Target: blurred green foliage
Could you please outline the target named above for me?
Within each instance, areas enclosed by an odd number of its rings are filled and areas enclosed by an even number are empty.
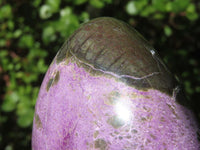
[[[50,63],[58,50],[66,39],[70,35],[78,28],[80,24],[96,17],[105,16],[109,16],[117,18],[129,23],[141,32],[158,50],[164,60],[172,71],[174,73],[181,77],[183,81],[184,88],[196,114],[200,119],[200,102],[198,101],[200,97],[200,68],[199,64],[200,53],[199,51],[200,45],[197,40],[200,34],[199,20],[200,2],[197,0],[107,0],[34,0],[30,1],[24,0],[0,0],[0,101],[0,149],[4,150],[25,149],[30,149],[31,131],[34,109],[40,85]]]

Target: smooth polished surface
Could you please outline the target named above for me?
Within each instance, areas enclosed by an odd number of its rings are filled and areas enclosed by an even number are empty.
[[[133,57],[138,60],[132,61],[130,56],[117,57],[114,52],[110,52],[108,43],[104,45],[107,50],[96,55],[95,48],[99,47],[98,42],[103,42],[107,38],[102,38],[92,37],[86,38],[85,43],[91,43],[87,52],[84,52],[84,44],[76,40],[83,40],[85,36],[80,36],[82,31],[87,34],[85,30],[88,26],[97,27],[102,26],[102,28],[109,25],[110,28],[118,26],[120,32],[113,32],[117,37],[123,33],[129,34],[122,29],[129,30],[129,27],[124,27],[124,23],[111,18],[101,18],[83,25],[65,44],[56,57],[49,68],[43,81],[37,101],[33,126],[32,139],[32,150],[90,150],[94,149],[101,150],[173,150],[196,150],[200,149],[200,144],[197,138],[198,125],[191,111],[177,102],[174,91],[175,85],[169,83],[174,81],[171,75],[162,63],[162,61],[157,57],[152,49],[144,48],[148,45],[140,35],[130,29],[130,36],[135,36],[127,43],[134,42],[129,45],[117,42],[114,35],[109,41],[117,48],[116,52],[126,49],[129,55],[133,55],[138,52],[138,56],[142,57],[141,53],[145,54],[143,59]],[[156,86],[158,82],[170,81],[168,84]],[[150,66],[149,70],[142,69],[148,67],[148,62],[156,66]],[[102,31],[101,34],[107,37],[109,33]],[[109,67],[112,59],[113,67]],[[153,73],[157,70],[159,75]],[[139,71],[141,72],[134,71],[134,67]],[[125,74],[128,79],[124,80]],[[142,83],[139,87],[137,83]],[[133,71],[128,72],[129,68]],[[158,81],[155,81],[156,77]]]
[[[174,78],[167,68],[158,56],[156,51],[136,30],[127,24],[121,21],[108,17],[103,17],[92,20],[87,23],[83,24],[66,42],[58,53],[56,60],[58,63],[63,60],[67,58],[66,56],[72,55],[76,57],[80,60],[94,69],[103,71],[111,74],[118,75],[118,79],[119,78],[131,86],[133,85],[139,89],[144,89],[153,88],[172,95],[174,89],[176,88],[176,82]]]

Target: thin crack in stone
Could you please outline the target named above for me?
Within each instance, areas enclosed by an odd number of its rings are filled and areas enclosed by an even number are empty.
[[[154,72],[150,74],[146,75],[142,77],[136,77],[129,75],[118,75],[112,72],[108,71],[103,71],[105,70],[95,68],[94,66],[88,63],[86,63],[77,58],[71,51],[69,51],[73,57],[79,61],[79,62],[84,64],[88,66],[94,70],[102,72],[106,74],[108,74],[118,78],[128,78],[136,80],[140,80],[148,78],[152,76],[160,74],[160,72]]]

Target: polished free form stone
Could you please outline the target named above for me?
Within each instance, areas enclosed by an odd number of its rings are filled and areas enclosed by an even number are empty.
[[[100,150],[145,149],[153,150],[158,149],[182,149],[198,150],[200,145],[197,139],[197,124],[191,111],[187,108],[179,103],[176,97],[179,93],[178,87],[176,81],[158,56],[156,51],[143,38],[140,34],[125,23],[112,18],[98,18],[84,24],[71,36],[58,53],[48,70],[42,84],[36,106],[33,128],[32,143],[32,149],[37,150],[48,150],[67,149],[71,150],[102,149]]]

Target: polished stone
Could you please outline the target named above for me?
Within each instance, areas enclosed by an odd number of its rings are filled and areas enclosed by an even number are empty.
[[[73,34],[61,49],[50,66],[46,74],[40,89],[35,109],[32,137],[32,150],[92,150],[92,149],[105,150],[200,150],[200,144],[197,138],[198,125],[191,110],[180,104],[177,99],[178,87],[176,82],[171,74],[158,56],[156,51],[134,30],[120,21],[110,18],[100,18],[85,24]],[[119,37],[123,37],[121,41]],[[124,51],[127,54],[123,55]]]

